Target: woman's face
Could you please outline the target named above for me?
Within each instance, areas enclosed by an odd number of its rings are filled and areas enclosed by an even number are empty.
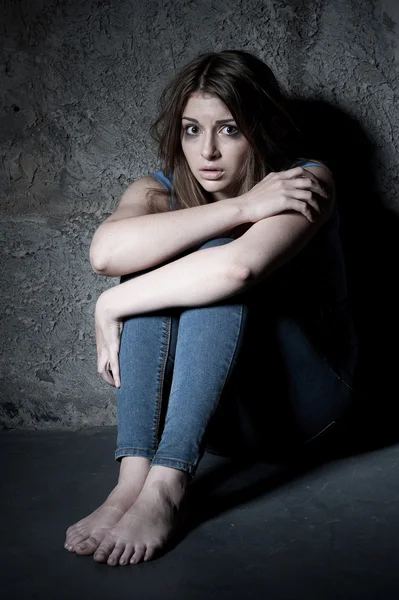
[[[205,190],[211,193],[215,201],[231,197],[230,192],[233,188],[236,175],[244,160],[249,149],[249,144],[245,137],[238,129],[236,123],[226,105],[216,96],[198,92],[190,97],[183,111],[182,118],[182,135],[181,139],[182,149],[190,169],[196,179]]]

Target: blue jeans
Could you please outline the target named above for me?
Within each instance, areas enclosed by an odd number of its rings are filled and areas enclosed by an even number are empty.
[[[268,289],[259,284],[250,290],[207,306],[160,310],[126,319],[121,337],[120,358],[121,387],[116,390],[118,425],[116,461],[126,456],[137,456],[149,458],[153,465],[161,465],[186,471],[193,477],[206,447],[218,447],[218,440],[224,440],[233,452],[239,453],[245,446],[257,454],[262,448],[285,438],[302,442],[318,435],[344,414],[352,396],[351,367],[353,360],[353,338],[343,340],[346,349],[351,346],[350,356],[344,352],[344,364],[334,370],[329,361],[316,348],[300,321],[289,315],[276,315],[268,301]],[[206,242],[200,249],[232,242],[231,238],[217,238]],[[121,282],[144,273],[140,272],[121,277]]]

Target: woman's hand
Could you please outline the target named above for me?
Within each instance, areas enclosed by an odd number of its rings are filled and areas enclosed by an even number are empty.
[[[318,214],[322,214],[323,206],[323,198],[328,198],[328,195],[319,182],[315,175],[301,167],[296,167],[288,170],[270,173],[250,190],[239,197],[246,220],[254,223],[268,217],[292,210],[300,212],[311,222],[315,221]],[[320,195],[315,198],[315,194]]]
[[[95,311],[95,323],[98,365],[97,370],[100,376],[104,381],[113,386],[119,388],[120,384],[119,353],[121,333],[123,329],[123,321],[119,320],[113,313],[111,307],[107,301],[107,294],[105,291],[97,301]]]

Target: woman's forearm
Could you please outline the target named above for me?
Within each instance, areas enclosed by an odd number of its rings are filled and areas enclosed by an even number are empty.
[[[108,276],[120,276],[141,271],[160,265],[185,251],[231,230],[244,222],[245,214],[237,197],[199,206],[174,211],[143,215],[106,222],[98,228],[93,238],[91,252],[93,268],[98,274]]]
[[[98,301],[114,318],[122,318],[171,307],[184,307],[206,305],[239,294],[246,286],[249,275],[248,271],[232,264],[228,247],[230,243],[222,246],[207,248],[197,251],[109,289],[102,294]]]

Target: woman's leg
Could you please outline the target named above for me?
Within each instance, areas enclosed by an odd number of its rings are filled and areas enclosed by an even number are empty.
[[[236,385],[236,407],[241,423],[241,444],[247,451],[269,459],[286,460],[304,450],[330,448],[332,443],[340,443],[338,436],[344,431],[355,405],[356,395],[357,340],[350,314],[344,309],[337,309],[334,315],[319,317],[316,310],[311,312],[311,316],[295,316],[279,311],[275,303],[268,305],[268,294],[259,293],[256,304],[251,304],[246,331],[246,338],[242,350],[241,372]]]
[[[194,475],[204,449],[205,434],[210,420],[216,409],[223,390],[235,366],[244,332],[247,310],[241,299],[235,297],[226,302],[181,311],[174,360],[174,370],[165,423],[158,447],[149,446],[158,430],[161,392],[152,382],[151,393],[158,400],[157,409],[147,416],[151,429],[141,441],[133,426],[126,439],[134,439],[134,444],[129,443],[122,452],[130,451],[136,453],[141,447],[148,457],[155,448],[150,471],[143,488],[137,500],[105,538],[94,555],[95,560],[113,565],[150,559],[158,549],[165,545],[176,525],[176,518],[188,484]],[[201,247],[229,243],[231,238],[219,238],[208,242]],[[157,383],[162,382],[159,378],[161,362],[147,368],[157,372]],[[161,327],[159,334],[165,340],[169,335]],[[120,437],[120,443],[125,444],[125,438]],[[160,358],[165,355],[158,352]],[[138,414],[143,417],[140,408]]]
[[[161,422],[165,380],[169,357],[172,333],[178,326],[179,316],[170,314],[153,313],[143,316],[139,315],[125,321],[121,339],[120,360],[121,387],[116,390],[118,425],[117,448],[115,454],[117,460],[126,457],[141,456],[152,460],[157,450],[161,432]]]
[[[336,433],[345,422],[355,403],[357,351],[357,342],[355,329],[349,313],[346,309],[337,308],[334,315],[321,316],[309,327],[306,319],[281,318],[276,321],[276,335],[281,363],[281,369],[285,375],[285,393],[290,402],[290,413],[294,431],[293,439],[310,448],[314,447],[325,446],[336,437]]]
[[[65,547],[79,554],[93,554],[104,538],[108,530],[112,528],[136,500],[143,486],[150,469],[151,459],[157,448],[161,428],[163,393],[168,386],[173,365],[173,351],[169,352],[170,346],[176,343],[178,320],[178,314],[172,310],[167,313],[156,312],[128,319],[124,322],[119,357],[121,377],[121,387],[116,390],[118,421],[118,437],[115,458],[121,462],[119,477],[117,484],[103,504],[87,517],[70,527],[67,531]],[[121,282],[140,275],[141,272],[122,277]]]
[[[247,308],[244,304],[231,302],[227,304],[193,308],[182,312],[180,319],[173,377],[166,416],[166,421],[159,446],[152,460],[152,465],[166,466],[185,471],[193,478],[204,451],[205,436],[209,423],[217,408],[221,395],[236,364],[245,326]]]
[[[166,315],[162,311],[129,319],[125,322],[121,340],[120,357],[120,367],[122,386],[116,392],[118,416],[118,438],[115,458],[134,456],[146,457],[152,461],[152,465],[168,466],[188,472],[193,476],[204,449],[204,438],[208,424],[217,407],[227,381],[235,366],[244,331],[248,310],[241,297],[207,306],[181,310],[170,309]],[[164,424],[165,401],[165,380],[169,380],[173,369],[173,377]],[[201,248],[216,246],[231,242],[231,238],[217,238],[204,243]]]

